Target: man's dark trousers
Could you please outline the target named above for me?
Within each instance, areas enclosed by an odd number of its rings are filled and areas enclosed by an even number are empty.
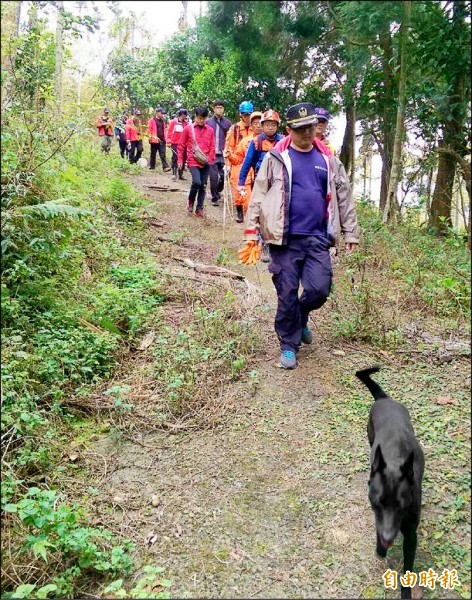
[[[209,165],[202,167],[189,167],[190,172],[192,177],[192,183],[190,189],[189,195],[189,199],[192,203],[197,199],[197,209],[203,208],[209,171]]]
[[[224,159],[222,155],[217,155],[214,163],[210,164],[210,171],[209,175],[210,183],[211,200],[214,204],[219,201],[221,192],[223,191],[224,185]]]
[[[156,161],[157,151],[159,154],[163,169],[170,169],[166,159],[166,145],[162,142],[156,143],[150,143],[150,162],[149,169],[155,169],[156,165]]]
[[[281,350],[291,350],[296,352],[301,345],[302,329],[307,325],[309,313],[313,310],[319,309],[325,302],[330,292],[332,279],[332,272],[331,261],[329,253],[330,243],[323,235],[318,236],[289,236],[287,245],[283,246],[270,244],[270,251],[271,261],[268,268],[277,292],[278,303],[275,321],[275,329],[280,342]],[[299,287],[301,283],[303,291],[299,298]]]
[[[129,159],[131,163],[136,163],[140,159],[143,152],[143,145],[142,140],[138,140],[136,141],[131,141],[131,148],[128,153]]]

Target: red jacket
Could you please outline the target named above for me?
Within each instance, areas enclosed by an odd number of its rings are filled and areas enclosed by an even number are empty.
[[[185,119],[179,122],[178,118],[175,118],[170,121],[169,126],[167,133],[167,142],[173,145],[177,145],[180,141],[181,136],[184,129],[189,122]]]
[[[140,118],[136,118],[130,117],[126,122],[125,132],[126,134],[126,141],[135,141],[142,140],[143,135],[142,126],[142,122]]]
[[[114,126],[112,117],[107,117],[104,115],[97,118],[96,126],[98,129],[98,134],[100,137],[106,135],[110,136],[113,135],[113,128]]]
[[[183,164],[183,158],[185,147],[187,150],[187,163],[189,167],[198,167],[202,168],[202,166],[199,162],[195,160],[193,153],[194,139],[192,131],[194,127],[196,141],[202,151],[207,155],[209,164],[215,162],[215,134],[213,129],[205,123],[202,127],[201,127],[192,123],[186,126],[183,131],[178,146],[178,164]]]
[[[153,116],[148,122],[147,127],[148,135],[150,143],[157,143],[161,142],[161,141],[165,143],[167,135],[166,133],[167,129],[167,125],[164,119],[161,119],[163,127],[164,135],[162,140],[158,134],[156,119]]]

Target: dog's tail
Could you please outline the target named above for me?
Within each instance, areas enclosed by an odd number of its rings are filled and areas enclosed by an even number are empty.
[[[381,367],[377,365],[370,367],[356,372],[356,376],[364,383],[369,390],[373,396],[375,400],[389,397],[380,386],[370,378],[370,375],[379,371]]]

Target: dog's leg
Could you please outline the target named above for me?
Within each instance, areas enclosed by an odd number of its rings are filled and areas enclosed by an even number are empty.
[[[404,537],[403,542],[404,568],[404,573],[407,571],[413,572],[414,563],[417,545],[417,531],[418,521],[416,520],[410,519],[408,520],[404,520],[401,527],[401,531]],[[411,599],[411,588],[406,588],[402,586],[401,589],[401,599]]]

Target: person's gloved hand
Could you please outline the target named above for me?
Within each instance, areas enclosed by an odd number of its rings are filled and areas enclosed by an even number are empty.
[[[128,141],[127,144],[127,149],[130,150],[131,150],[132,146],[131,141]]]
[[[246,195],[247,190],[246,190],[245,186],[239,186],[238,189],[238,191],[241,197],[244,198]]]
[[[261,247],[258,241],[251,240],[246,242],[244,247],[238,251],[239,262],[248,266],[255,265],[261,256]]]

